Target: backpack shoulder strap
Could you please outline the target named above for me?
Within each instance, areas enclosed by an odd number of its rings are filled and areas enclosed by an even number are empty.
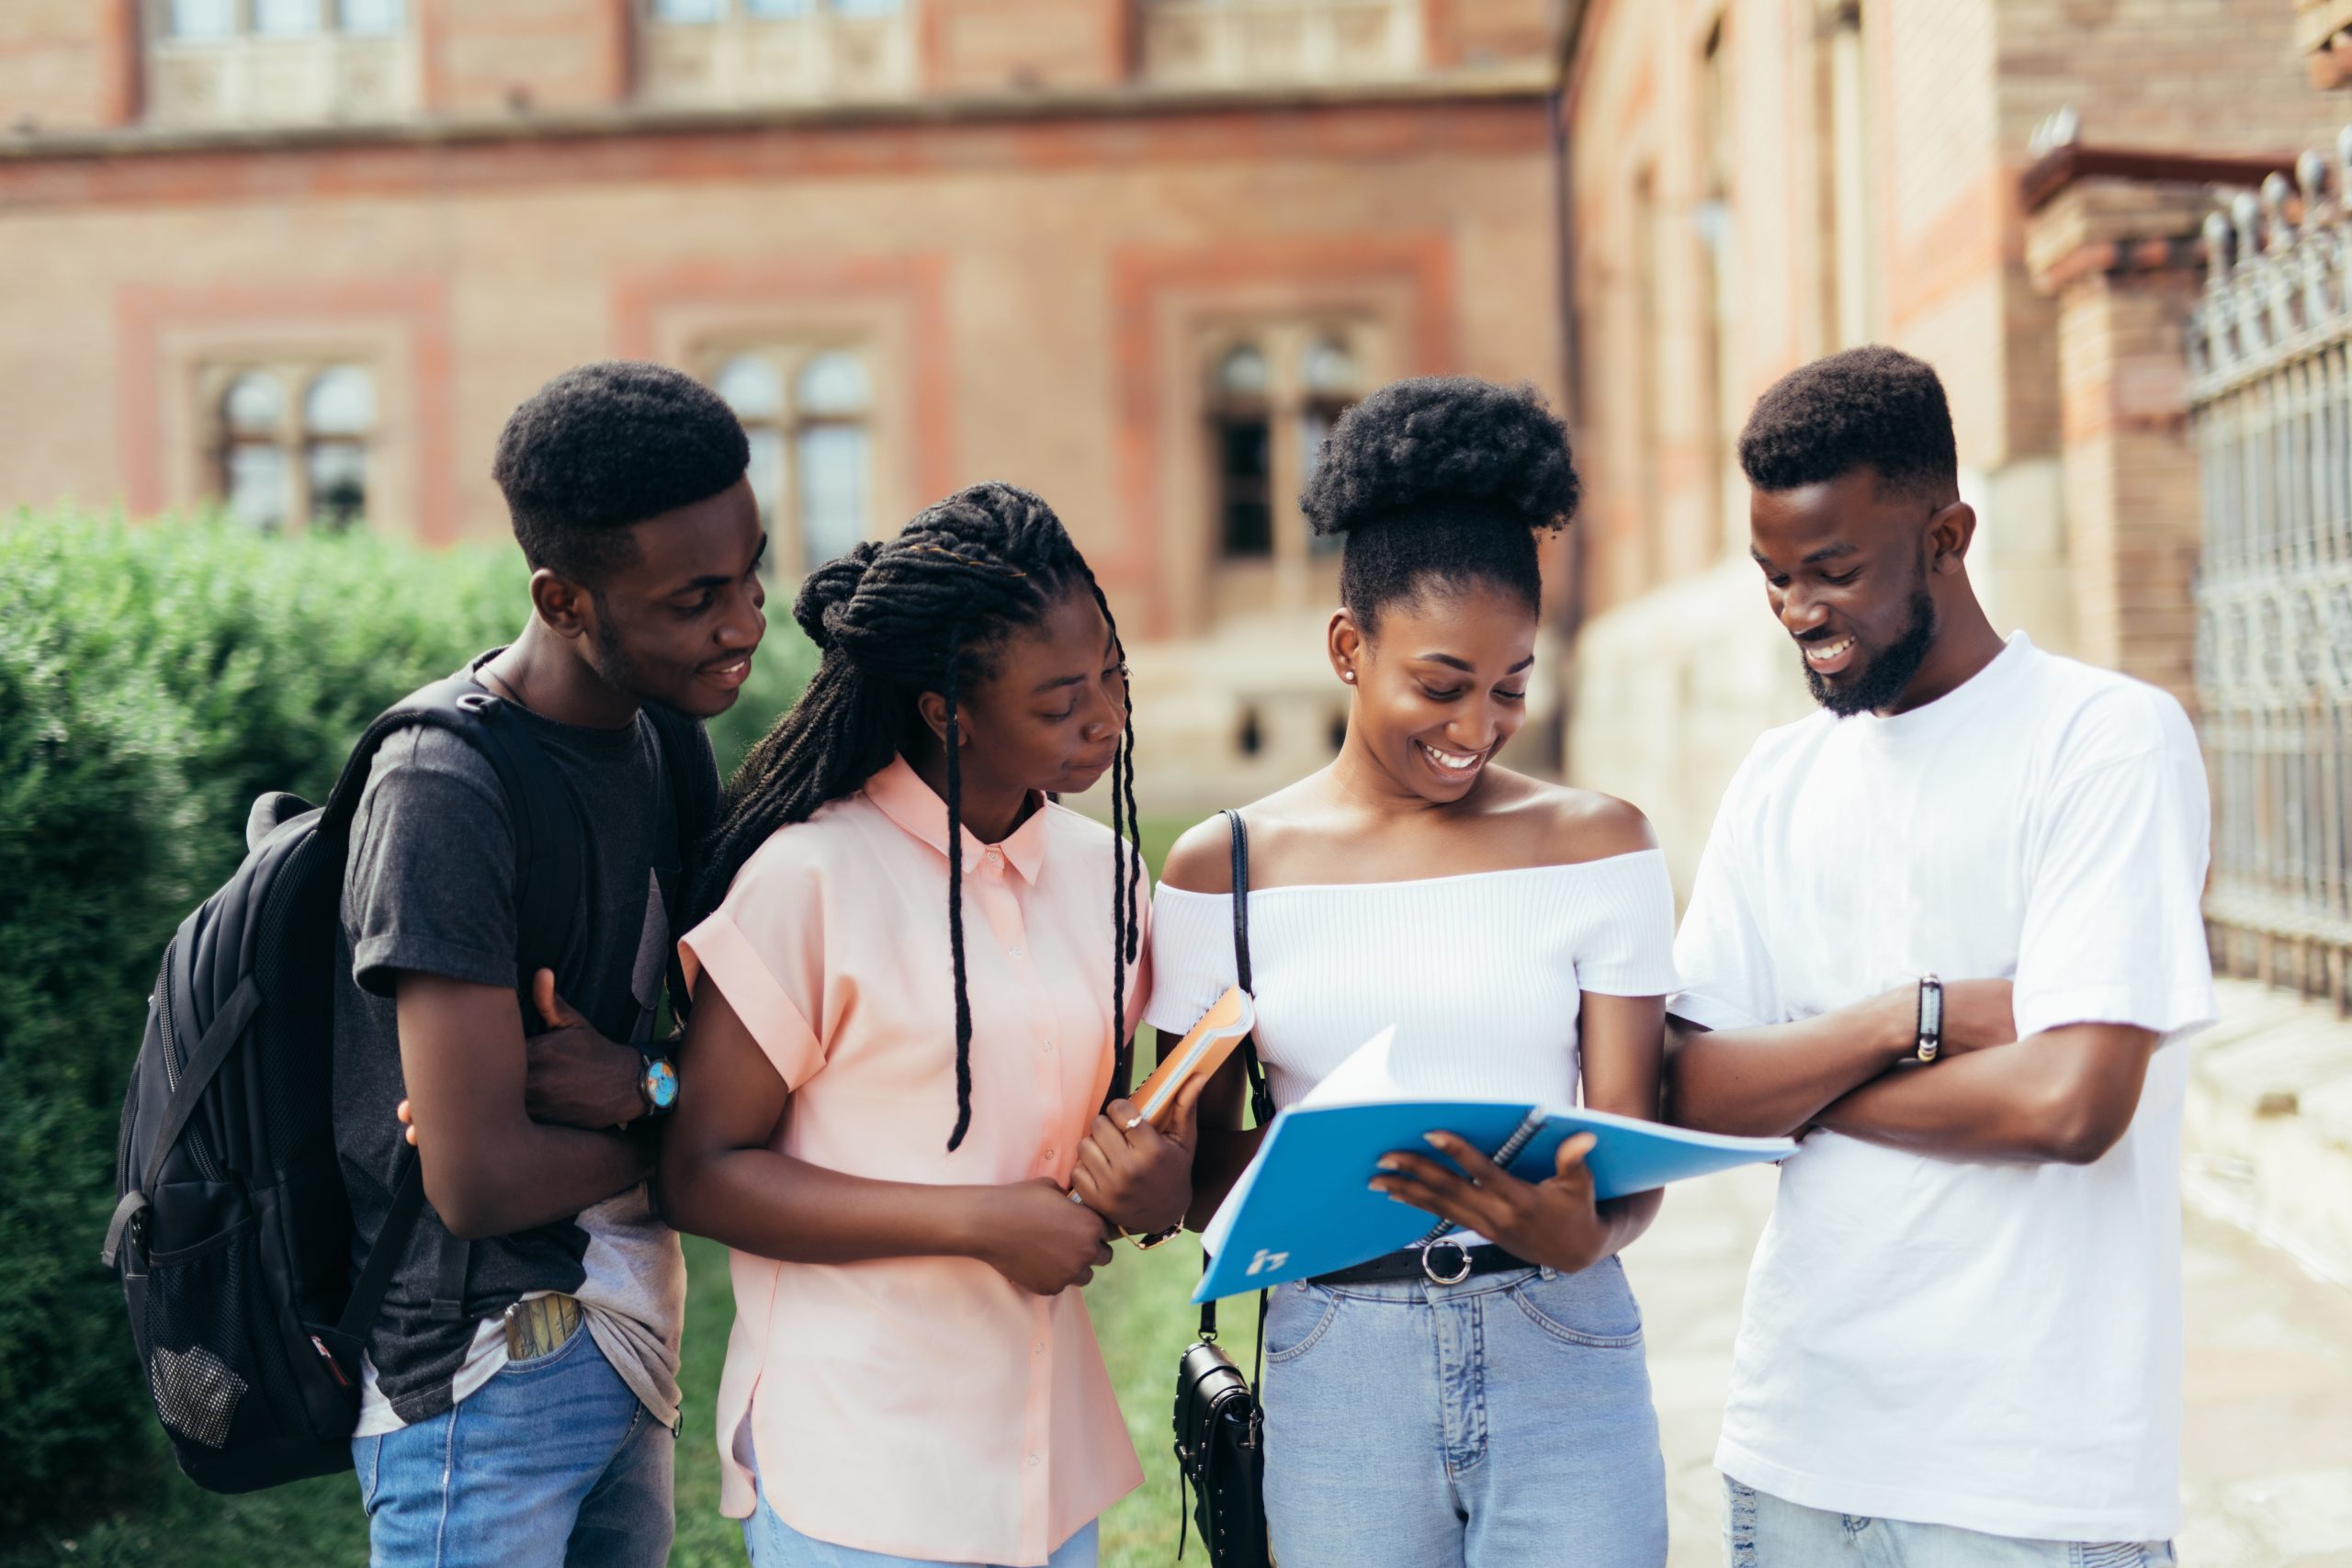
[[[530,975],[539,967],[555,968],[580,908],[584,831],[572,793],[550,757],[503,701],[466,671],[423,687],[377,717],[355,747],[325,804],[320,830],[346,834],[356,813],[376,753],[387,739],[403,729],[425,724],[455,734],[481,753],[498,777],[508,806],[516,852],[517,989],[526,1001]]]
[[[378,751],[386,739],[402,729],[427,724],[456,735],[482,754],[499,778],[515,848],[516,991],[525,1033],[533,1032],[538,1018],[528,992],[537,968],[557,968],[581,904],[585,831],[577,803],[553,760],[505,703],[476,679],[471,668],[413,693],[373,721],[347,760],[323,809],[320,830],[347,835]],[[424,1202],[421,1162],[409,1156],[391,1204],[346,1306],[341,1329],[364,1345],[398,1259],[403,1255]],[[434,1315],[445,1319],[461,1318],[471,1244],[450,1235],[444,1236],[433,1300]]]
[[[684,1019],[687,992],[679,946],[687,912],[684,902],[694,883],[701,841],[713,825],[706,800],[715,772],[706,730],[700,720],[661,704],[646,703],[642,709],[653,725],[673,807],[674,850],[667,877],[659,877],[663,900],[668,941],[665,978],[673,1018]]]

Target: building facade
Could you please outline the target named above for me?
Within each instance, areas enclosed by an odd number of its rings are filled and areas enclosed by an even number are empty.
[[[1571,775],[1643,805],[1686,887],[1724,784],[1758,732],[1812,705],[1747,554],[1746,493],[1732,446],[1753,399],[1787,369],[1845,345],[1886,341],[1934,362],[1951,397],[1964,495],[1980,514],[1971,575],[1999,628],[2167,687],[2198,716],[2214,801],[2213,865],[2205,904],[2223,1017],[2193,1043],[2183,1182],[2193,1200],[2289,1247],[2323,1275],[2352,1280],[2352,100],[2326,90],[2352,78],[2351,0],[1591,0],[1575,17],[1564,95],[1569,149],[1575,401],[1589,502],[1568,686]]]
[[[1169,809],[1231,801],[1327,759],[1342,705],[1320,653],[1336,564],[1307,535],[1294,501],[1323,428],[1363,389],[1401,375],[1453,369],[1562,391],[1555,118],[1559,19],[1543,0],[14,0],[0,23],[0,504],[123,506],[135,516],[215,503],[263,528],[369,526],[436,542],[503,534],[491,449],[508,410],[560,368],[608,355],[661,358],[710,380],[745,418],[781,577],[899,525],[926,502],[984,477],[1028,484],[1053,501],[1096,566],[1136,648],[1144,782]],[[1538,726],[1526,748],[1539,767],[1558,737]]]
[[[1572,230],[1576,405],[1589,499],[1570,717],[1572,772],[1648,809],[1686,886],[1724,784],[1758,731],[1807,711],[1797,660],[1770,618],[1747,548],[1746,495],[1733,446],[1748,407],[1771,380],[1812,357],[1859,343],[1889,342],[1937,365],[1952,400],[1965,495],[1981,517],[1971,572],[1996,621],[2051,648],[2132,671],[2193,700],[2191,577],[2198,547],[2196,468],[2186,443],[2185,320],[2199,275],[2094,256],[2098,244],[2161,240],[2167,258],[2191,251],[2213,186],[2255,184],[2314,140],[2333,140],[2344,106],[2311,85],[2289,0],[1592,0],[1579,8],[1565,85]]]

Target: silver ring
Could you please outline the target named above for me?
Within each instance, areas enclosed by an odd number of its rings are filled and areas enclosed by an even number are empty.
[[[1086,1201],[1073,1189],[1069,1191],[1069,1201],[1075,1204],[1083,1206]]]

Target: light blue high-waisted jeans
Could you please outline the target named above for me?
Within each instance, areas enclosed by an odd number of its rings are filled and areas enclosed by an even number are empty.
[[[1529,1269],[1480,1276],[1449,1288],[1420,1280],[1329,1287],[1299,1282],[1273,1290],[1266,1328],[1266,1494],[1272,1550],[1283,1568],[1661,1568],[1667,1552],[1664,1472],[1636,1304],[1616,1258],[1574,1275]]]

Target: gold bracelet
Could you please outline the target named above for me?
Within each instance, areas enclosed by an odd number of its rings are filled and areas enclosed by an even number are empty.
[[[1142,1235],[1128,1235],[1123,1230],[1122,1234],[1139,1251],[1149,1251],[1173,1239],[1182,1233],[1183,1226],[1182,1220],[1175,1224],[1159,1231]]]

